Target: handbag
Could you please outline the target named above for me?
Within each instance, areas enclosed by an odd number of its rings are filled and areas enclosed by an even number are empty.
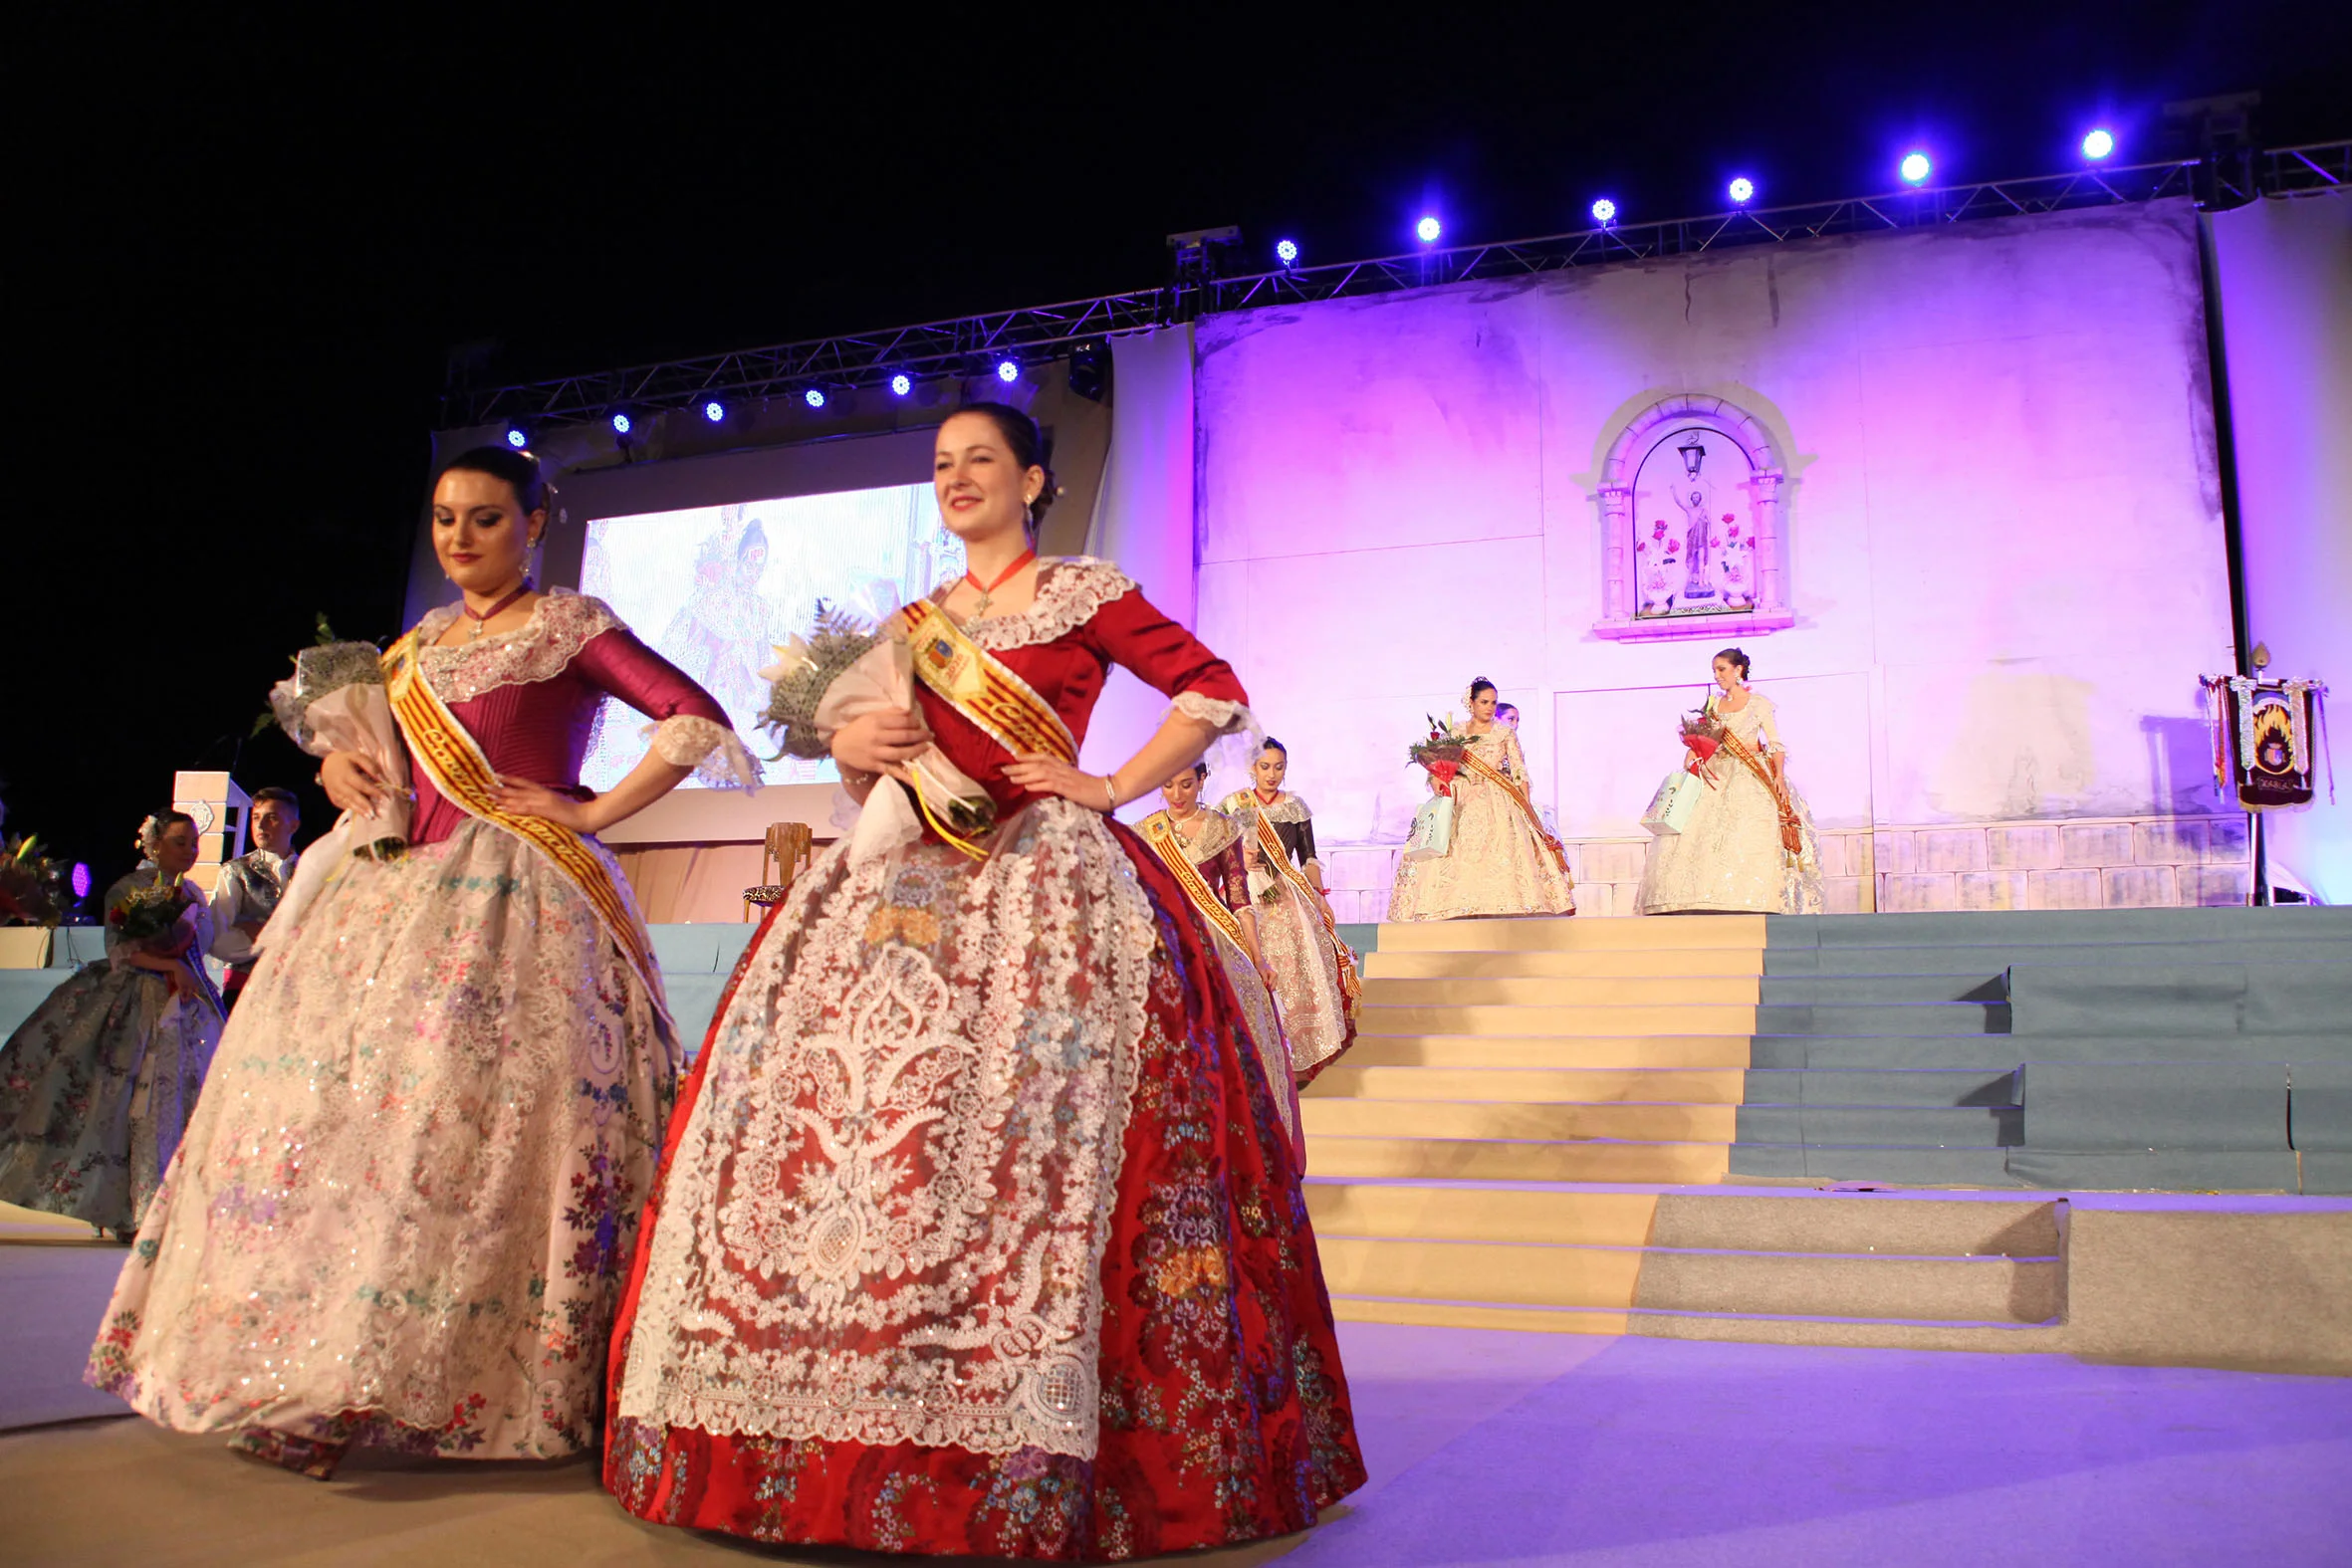
[[[1641,824],[1654,835],[1679,834],[1688,824],[1706,784],[1700,778],[1684,770],[1677,770],[1669,775],[1660,784],[1648,808],[1641,817]]]
[[[1449,852],[1456,804],[1451,795],[1431,795],[1417,810],[1404,852],[1406,858],[1415,859],[1441,856]]]

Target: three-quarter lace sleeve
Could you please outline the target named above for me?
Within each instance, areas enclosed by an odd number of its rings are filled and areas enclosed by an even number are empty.
[[[761,768],[733,729],[723,708],[697,683],[623,627],[616,626],[593,637],[578,653],[573,667],[585,680],[655,721],[649,736],[654,753],[673,766],[694,768],[705,783],[757,787]]]

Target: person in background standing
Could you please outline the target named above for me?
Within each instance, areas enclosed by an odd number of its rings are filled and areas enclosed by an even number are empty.
[[[229,967],[222,989],[224,1010],[233,1009],[240,993],[251,979],[259,954],[256,944],[295,871],[299,856],[292,846],[300,824],[299,800],[290,789],[270,785],[253,794],[249,822],[252,850],[225,865],[210,902],[214,935],[209,954]]]

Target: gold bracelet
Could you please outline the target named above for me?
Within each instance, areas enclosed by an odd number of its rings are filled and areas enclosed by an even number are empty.
[[[1106,808],[1106,814],[1114,812],[1117,806],[1114,784],[1115,776],[1115,774],[1104,776],[1103,781],[1105,786]]]

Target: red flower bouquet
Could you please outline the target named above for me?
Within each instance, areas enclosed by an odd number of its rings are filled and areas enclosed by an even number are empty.
[[[1429,773],[1438,793],[1449,795],[1451,783],[1460,774],[1472,737],[1455,727],[1451,716],[1444,720],[1427,715],[1430,728],[1427,738],[1413,743],[1408,749],[1408,760],[1421,766]]]
[[[1722,724],[1712,715],[1703,710],[1684,716],[1680,723],[1680,737],[1689,754],[1685,764],[1687,770],[1696,774],[1714,757],[1721,746],[1724,730]]]

